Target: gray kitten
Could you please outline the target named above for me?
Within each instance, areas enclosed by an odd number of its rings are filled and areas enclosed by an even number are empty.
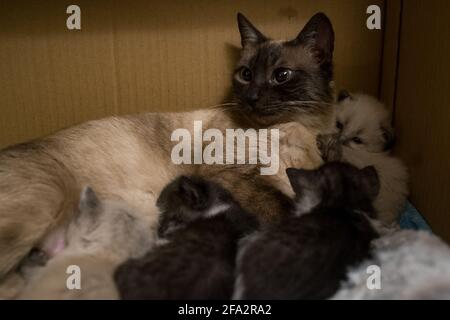
[[[141,258],[129,260],[116,269],[114,277],[122,299],[227,299],[231,298],[233,287],[235,258],[239,239],[257,227],[257,220],[241,208],[229,192],[219,185],[195,176],[181,176],[168,185],[162,192],[158,200],[158,204],[161,210],[159,234],[168,241],[165,244],[158,246]]]
[[[374,203],[379,220],[384,224],[388,225],[396,221],[404,206],[408,195],[408,170],[401,160],[390,155],[389,152],[392,148],[394,143],[394,131],[391,124],[391,116],[386,107],[376,99],[370,96],[362,94],[350,94],[346,91],[340,91],[338,101],[335,106],[336,126],[331,134],[318,136],[318,143],[324,161],[342,161],[350,163],[360,168],[373,165],[377,171],[380,181],[380,192]]]
[[[237,274],[234,295],[234,299],[325,299],[333,295],[338,289],[341,281],[345,280],[348,267],[357,265],[370,256],[370,242],[378,236],[368,219],[373,213],[372,201],[377,195],[379,188],[377,173],[373,167],[358,169],[348,163],[330,162],[315,170],[309,170],[289,168],[287,174],[296,194],[295,198],[296,208],[293,212],[285,215],[280,222],[270,225],[266,228],[242,240],[237,259]]]
[[[141,256],[154,245],[156,233],[154,218],[150,215],[139,213],[134,209],[119,201],[100,201],[92,189],[88,187],[83,190],[80,198],[79,211],[70,222],[67,227],[56,230],[44,241],[40,251],[35,251],[30,258],[33,262],[43,261],[46,255],[50,260],[42,267],[37,269],[30,275],[29,282],[18,299],[112,299],[119,298],[112,277],[115,267],[127,258]],[[70,275],[67,271],[69,266],[78,266],[81,271],[81,289],[68,290],[66,282]],[[50,256],[55,253],[54,257]]]

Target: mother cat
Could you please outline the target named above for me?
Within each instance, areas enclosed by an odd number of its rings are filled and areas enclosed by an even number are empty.
[[[315,137],[331,125],[332,111],[332,92],[330,85],[332,78],[332,56],[334,44],[334,32],[329,19],[321,12],[312,17],[297,37],[290,41],[273,41],[262,34],[243,15],[237,14],[242,46],[241,57],[234,75],[233,86],[237,104],[233,107],[202,110],[186,113],[150,113],[130,116],[109,118],[93,121],[61,131],[51,136],[5,149],[0,152],[0,278],[13,269],[32,247],[37,245],[48,232],[67,221],[73,211],[82,187],[88,184],[98,191],[101,197],[121,199],[149,214],[158,214],[154,203],[161,189],[180,173],[204,175],[232,189],[243,206],[267,221],[276,216],[290,201],[287,195],[291,192],[285,172],[286,167],[314,168],[322,162],[316,146]],[[280,129],[280,167],[277,175],[261,177],[256,165],[174,165],[170,157],[173,144],[170,140],[171,132],[178,128],[193,128],[193,120],[203,120],[203,128],[276,128]]]

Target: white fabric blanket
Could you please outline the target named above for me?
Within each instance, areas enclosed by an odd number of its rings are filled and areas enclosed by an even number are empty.
[[[357,267],[349,270],[348,281],[344,283],[333,299],[450,299],[450,247],[433,234],[423,231],[401,230],[383,236],[375,241],[373,258]],[[368,278],[375,273],[367,273],[369,265],[376,265],[380,267],[379,271],[381,276],[380,289],[369,289],[367,285]],[[373,278],[368,282],[374,284]]]

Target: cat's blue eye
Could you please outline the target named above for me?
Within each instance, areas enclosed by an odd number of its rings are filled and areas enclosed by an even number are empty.
[[[240,72],[240,75],[241,79],[247,82],[250,82],[252,79],[252,73],[250,69],[246,67],[243,67]]]
[[[352,137],[352,142],[353,142],[357,144],[363,144],[362,138],[361,140],[359,137],[354,137],[353,139]]]
[[[287,68],[279,68],[275,70],[273,74],[273,79],[277,84],[281,84],[289,80],[291,78],[293,71]]]

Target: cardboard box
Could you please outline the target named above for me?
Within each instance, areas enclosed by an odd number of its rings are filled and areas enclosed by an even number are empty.
[[[238,53],[239,37],[236,22],[236,12],[242,11],[264,32],[275,38],[294,38],[314,12],[323,11],[331,18],[336,32],[335,65],[336,87],[365,92],[380,97],[394,110],[399,139],[398,152],[411,168],[411,199],[428,220],[436,233],[450,241],[449,195],[450,191],[450,144],[449,113],[450,91],[448,75],[450,48],[448,41],[450,5],[448,1],[394,0],[318,0],[238,1],[234,0],[156,1],[57,0],[19,1],[0,0],[0,147],[43,136],[65,127],[91,119],[137,112],[187,110],[209,107],[229,100],[231,76]],[[380,5],[384,17],[382,30],[366,29],[366,7]],[[68,30],[66,26],[66,7],[76,3],[81,9],[81,30]]]

